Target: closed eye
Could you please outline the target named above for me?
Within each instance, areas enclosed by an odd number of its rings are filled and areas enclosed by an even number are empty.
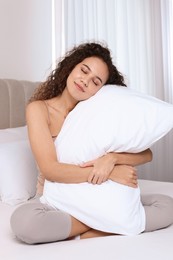
[[[88,72],[86,69],[82,68],[81,67],[81,71],[85,74],[89,73]]]
[[[100,81],[96,79],[94,81],[93,79],[93,83],[97,86],[100,85]]]
[[[93,83],[97,86],[98,86],[98,82],[97,84],[94,80]]]

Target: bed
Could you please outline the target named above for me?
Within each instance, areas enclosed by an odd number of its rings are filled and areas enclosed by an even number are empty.
[[[11,230],[9,222],[11,215],[15,208],[28,200],[32,200],[35,192],[35,186],[37,174],[34,163],[33,164],[34,174],[28,177],[26,185],[28,185],[28,179],[32,186],[32,187],[27,188],[27,192],[23,191],[21,198],[13,198],[14,194],[10,194],[10,200],[9,198],[9,194],[5,194],[6,191],[2,189],[2,182],[0,185],[0,259],[4,260],[37,259],[49,259],[47,258],[64,260],[68,259],[81,260],[89,259],[112,260],[116,259],[121,260],[142,259],[172,260],[173,256],[172,242],[173,240],[173,225],[168,227],[168,228],[149,233],[145,233],[135,236],[113,236],[80,240],[73,240],[37,245],[27,245],[17,240]],[[27,138],[25,126],[25,104],[35,88],[39,83],[37,82],[22,81],[6,79],[0,79],[0,85],[0,146],[5,147],[8,140],[8,146],[12,143],[16,142],[16,132],[12,129],[19,129],[23,131],[18,134],[18,143],[15,143],[18,149],[21,143],[26,151]],[[139,184],[142,194],[153,193],[159,193],[168,195],[173,197],[173,183],[169,182],[162,182],[147,180],[139,180]],[[16,178],[11,180],[10,185],[8,178],[8,183],[12,191],[15,185]],[[4,180],[1,175],[5,176],[9,175],[0,170],[0,181]],[[11,162],[14,158],[10,157]],[[1,165],[0,169],[4,169]],[[5,132],[5,138],[3,136]]]

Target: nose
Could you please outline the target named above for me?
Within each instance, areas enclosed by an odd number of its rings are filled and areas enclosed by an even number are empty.
[[[88,82],[90,81],[86,78],[81,80],[85,87],[88,87]]]

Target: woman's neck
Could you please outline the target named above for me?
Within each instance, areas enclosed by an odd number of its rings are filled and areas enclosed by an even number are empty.
[[[72,98],[69,94],[67,90],[65,89],[62,94],[54,98],[49,101],[49,105],[56,110],[60,111],[64,116],[65,118],[69,112],[76,106],[77,102],[77,101]]]

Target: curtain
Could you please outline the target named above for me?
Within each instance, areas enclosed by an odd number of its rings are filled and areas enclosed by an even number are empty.
[[[56,10],[56,19],[58,20],[56,24],[56,47],[58,50],[63,47],[61,46],[62,38],[64,38],[64,51],[82,42],[95,40],[107,43],[112,52],[112,55],[115,63],[119,69],[124,75],[129,86],[156,96],[162,99],[163,74],[162,49],[160,17],[161,7],[160,0],[104,0],[54,0],[57,5]],[[63,17],[60,17],[59,11],[63,7]],[[62,30],[63,36],[59,33],[61,26]]]
[[[161,45],[162,63],[163,69],[162,74],[163,72],[163,84],[159,90],[160,98],[169,103],[173,103],[173,0],[160,0],[161,7],[160,11],[160,15]],[[172,158],[173,150],[173,130],[169,133],[152,147],[153,155],[153,162],[139,167],[140,175],[143,178],[151,179],[152,180],[169,181],[173,182],[173,162]]]
[[[115,64],[125,77],[128,87],[132,88],[151,95],[166,101],[173,103],[172,68],[173,61],[172,48],[173,44],[172,29],[172,0],[80,0],[55,0],[55,13],[56,56],[62,54],[67,50],[71,48],[76,44],[82,43],[88,41],[97,41],[106,43],[111,50],[113,59]],[[167,137],[160,141],[152,149],[156,159],[151,163],[140,168],[140,176],[144,178],[162,180],[173,180],[173,162],[172,158],[173,148],[169,147],[171,142],[173,145],[173,134],[170,133]],[[167,164],[164,174],[163,167],[165,167],[165,159]],[[160,162],[158,163],[158,157]]]
[[[162,0],[161,3],[161,15],[162,35],[162,42],[163,62],[163,69],[164,75],[163,73],[164,81],[164,100],[168,102],[173,103],[173,1],[171,0]]]

